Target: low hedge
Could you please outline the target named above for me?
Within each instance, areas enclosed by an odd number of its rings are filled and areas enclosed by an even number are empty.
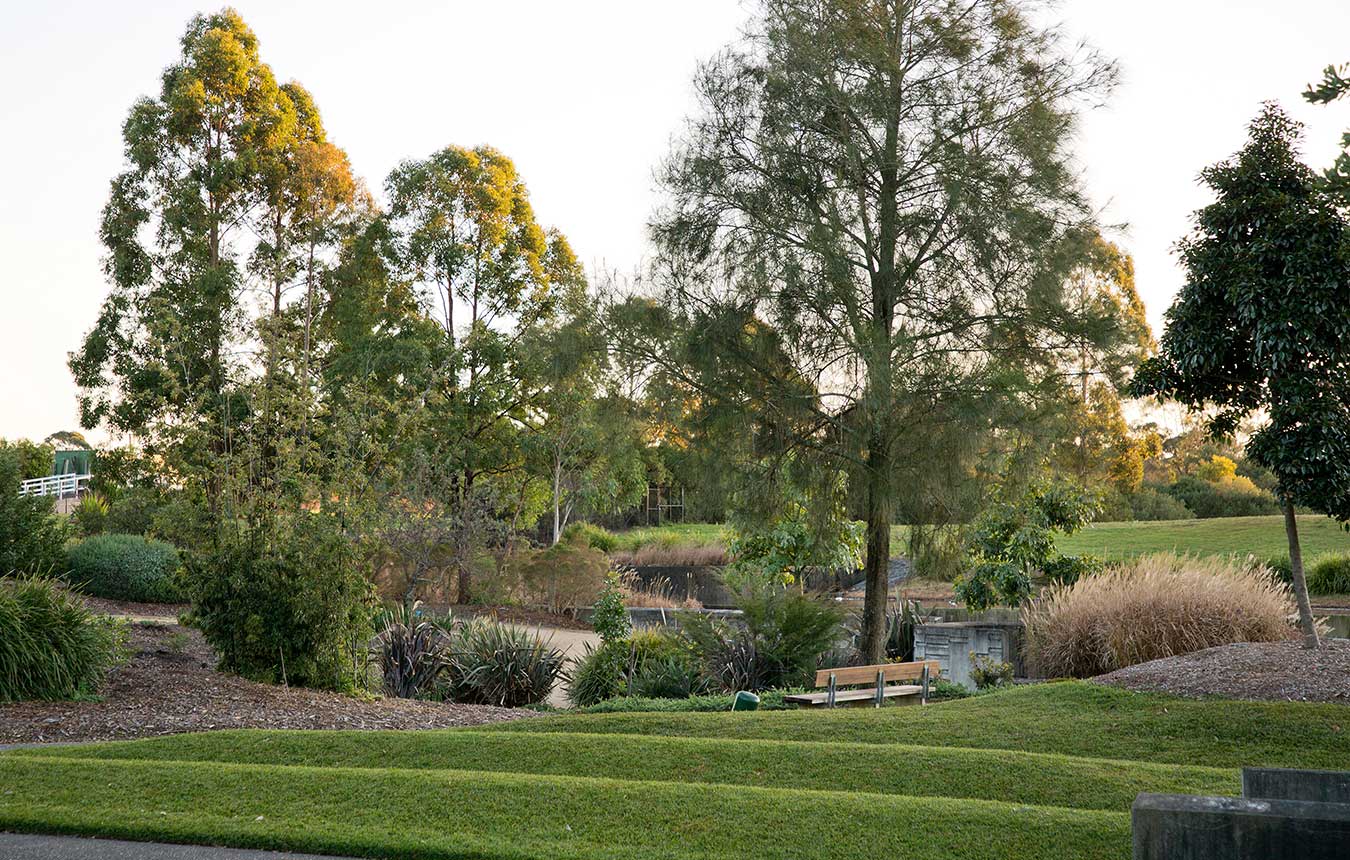
[[[185,599],[179,580],[180,561],[178,549],[167,543],[134,535],[108,534],[90,537],[71,546],[68,552],[68,577],[72,584],[86,594],[107,599],[154,603],[176,603]]]

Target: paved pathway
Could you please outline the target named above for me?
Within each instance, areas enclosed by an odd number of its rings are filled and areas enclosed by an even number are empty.
[[[602,641],[599,635],[591,631],[534,626],[521,624],[513,625],[539,634],[552,647],[561,651],[569,658],[579,657],[587,644],[597,648]],[[548,699],[548,704],[558,707],[568,707],[565,682],[559,681]]]
[[[315,855],[232,849],[206,846],[173,845],[59,836],[32,835],[0,833],[0,856],[7,860],[342,860],[342,858],[321,858]]]

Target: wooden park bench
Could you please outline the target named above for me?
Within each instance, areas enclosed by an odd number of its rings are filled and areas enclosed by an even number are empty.
[[[860,704],[871,702],[879,709],[886,699],[916,697],[918,702],[926,704],[931,682],[940,675],[940,665],[937,660],[856,667],[824,669],[817,672],[814,687],[827,688],[826,692],[797,694],[785,696],[784,701],[807,707],[833,707],[843,704]],[[840,687],[855,687],[872,683],[870,688],[841,690]],[[896,682],[918,682],[905,684]]]

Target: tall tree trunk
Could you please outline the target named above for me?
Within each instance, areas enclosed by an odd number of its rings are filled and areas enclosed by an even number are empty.
[[[472,519],[474,512],[470,510],[474,478],[473,472],[466,469],[461,490],[461,518],[456,556],[457,576],[457,602],[462,605],[468,605],[473,599],[473,579],[471,565],[472,530],[474,526]]]
[[[1318,648],[1321,644],[1311,606],[1305,575],[1298,530],[1295,508],[1288,496],[1282,495],[1281,502],[1283,507],[1292,573],[1292,584],[1298,607],[1300,623],[1304,636],[1304,647],[1310,649]]]
[[[884,439],[875,441],[868,455],[867,514],[867,547],[865,563],[865,592],[863,614],[863,656],[868,664],[881,664],[885,658],[886,624],[886,608],[888,597],[891,528],[894,504],[892,489],[890,451]]]
[[[561,505],[560,482],[561,474],[561,459],[556,457],[553,466],[553,521],[552,544],[556,545],[560,540],[561,534],[560,509]]]

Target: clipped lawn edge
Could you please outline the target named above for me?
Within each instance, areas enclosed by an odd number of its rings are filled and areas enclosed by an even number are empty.
[[[903,797],[782,789],[470,772],[361,769],[64,758],[10,754],[0,759],[0,782],[11,794],[0,793],[0,828],[367,856],[408,855],[443,858],[726,856],[845,858],[881,854],[926,860],[984,858],[993,836],[1002,856],[1054,860],[1118,856],[1129,848],[1129,827],[1126,813],[1025,806],[988,801]],[[822,839],[821,822],[849,821],[848,828],[831,827]]]
[[[116,761],[166,761],[418,771],[475,771],[571,777],[595,777],[626,781],[738,785],[797,790],[840,791],[916,797],[959,798],[1078,809],[1126,810],[1139,792],[1236,795],[1241,787],[1238,770],[1107,760],[1005,750],[798,741],[742,740],[626,735],[515,733],[452,730],[433,732],[281,732],[233,731],[33,751],[35,757]]]

